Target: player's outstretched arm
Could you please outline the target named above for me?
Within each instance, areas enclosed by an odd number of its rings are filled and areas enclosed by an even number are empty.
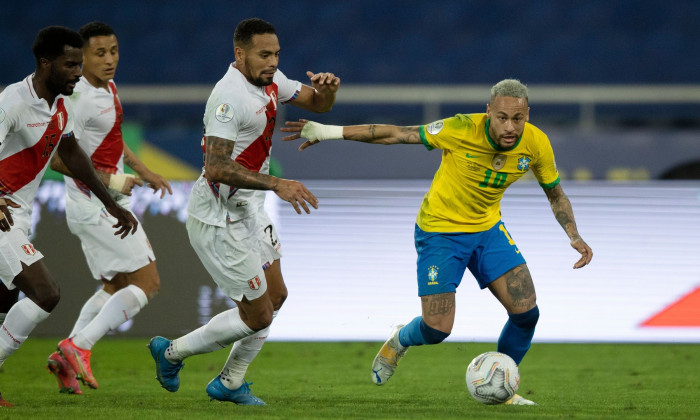
[[[103,184],[108,188],[126,195],[130,195],[133,188],[137,185],[141,186],[143,183],[140,179],[130,174],[113,174],[95,169],[95,171]],[[50,161],[50,168],[55,171],[63,175],[70,177],[74,177],[71,171],[66,166],[57,152],[52,157]]]
[[[544,189],[555,217],[566,233],[570,240],[571,246],[581,254],[581,258],[574,264],[573,268],[577,269],[589,264],[592,258],[593,254],[592,250],[579,235],[574,217],[573,210],[570,201],[559,184],[550,189]]]
[[[287,121],[280,131],[294,134],[282,138],[285,142],[303,138],[308,139],[298,147],[300,151],[323,140],[352,140],[366,143],[387,145],[398,144],[421,144],[419,126],[402,126],[369,124],[371,125],[340,126],[326,125],[303,119],[297,121]]]
[[[231,158],[235,142],[233,141],[213,136],[207,136],[206,143],[205,177],[210,181],[222,183],[237,188],[260,190],[272,190],[282,199],[290,203],[299,215],[302,208],[306,213],[310,213],[309,204],[314,208],[318,209],[318,200],[302,183],[255,172],[249,170],[235,161]]]
[[[68,171],[72,174],[72,177],[81,181],[91,190],[104,205],[106,210],[117,219],[117,223],[113,226],[116,230],[115,235],[121,235],[122,239],[130,232],[134,233],[138,227],[138,222],[130,212],[119,206],[109,194],[105,186],[98,176],[94,169],[90,160],[83,150],[79,147],[73,135],[60,140],[57,153]]]
[[[166,191],[172,195],[172,189],[167,180],[162,176],[149,170],[147,166],[134,154],[125,142],[124,145],[124,163],[137,173],[142,180],[147,182],[149,187],[154,190],[155,195],[159,190],[161,193],[160,198],[162,199],[165,195]]]

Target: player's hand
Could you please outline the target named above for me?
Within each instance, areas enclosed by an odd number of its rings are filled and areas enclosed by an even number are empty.
[[[301,214],[300,206],[307,214],[311,213],[307,203],[311,205],[314,209],[318,209],[318,199],[301,183],[297,181],[282,179],[280,177],[278,183],[273,190],[281,199],[290,203],[298,214]]]
[[[138,222],[132,214],[132,213],[115,203],[114,206],[104,207],[111,215],[117,219],[117,223],[111,226],[117,230],[114,235],[121,235],[122,239],[126,237],[130,231],[133,235],[137,230]]]
[[[15,208],[21,207],[20,205],[11,200],[7,198],[0,198],[0,230],[4,232],[8,232],[14,224],[10,207]]]
[[[154,195],[159,191],[161,192],[160,196],[161,200],[165,195],[166,191],[172,196],[172,190],[170,185],[166,179],[160,175],[150,171],[147,173],[142,175],[143,180],[148,183],[148,187],[154,190]]]
[[[143,186],[143,181],[139,178],[131,174],[113,174],[110,176],[108,188],[119,192],[128,196],[131,196],[132,189],[136,186]]]
[[[304,128],[309,121],[305,119],[299,119],[299,121],[286,121],[285,126],[280,128],[280,132],[295,133],[293,134],[282,138],[283,141],[292,141],[303,137],[302,132]],[[298,150],[301,151],[312,145],[321,142],[317,139],[308,139],[299,146]]]
[[[285,122],[286,127],[281,127],[280,130],[284,132],[297,133],[289,136],[283,137],[284,142],[306,137],[307,141],[301,144],[298,150],[301,151],[310,146],[325,140],[339,140],[344,138],[344,126],[326,125],[304,119],[300,119],[297,123],[289,121]]]
[[[315,74],[310,71],[305,72],[309,78],[311,82],[311,86],[317,91],[321,94],[332,93],[330,94],[335,94],[339,88],[340,82],[340,78],[335,76],[333,73],[324,72]]]
[[[592,249],[580,238],[579,238],[571,242],[571,246],[581,254],[581,258],[574,264],[573,268],[576,269],[581,268],[589,264],[592,259],[593,253]]]

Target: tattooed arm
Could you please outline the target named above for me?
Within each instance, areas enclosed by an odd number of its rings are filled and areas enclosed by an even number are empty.
[[[249,170],[231,158],[235,142],[233,141],[213,136],[207,136],[206,143],[205,175],[208,181],[222,183],[237,188],[256,190],[272,190],[282,199],[290,203],[298,214],[301,214],[300,206],[307,214],[310,213],[307,203],[316,208],[318,204],[316,197],[302,184],[298,181],[288,180],[269,175],[256,172]]]
[[[398,144],[421,144],[419,126],[401,126],[372,124],[368,125],[342,126],[325,125],[301,119],[297,122],[287,121],[281,131],[295,134],[282,138],[286,141],[294,140],[300,138],[307,138],[306,142],[302,143],[298,150],[303,150],[312,145],[324,140],[341,139],[357,141],[366,143],[387,145]]]
[[[571,204],[567,196],[560,185],[558,185],[553,188],[544,190],[550,203],[552,210],[556,219],[562,227],[570,240],[571,246],[583,256],[575,263],[574,268],[580,268],[586,265],[591,261],[593,254],[592,250],[583,240],[578,232]]]

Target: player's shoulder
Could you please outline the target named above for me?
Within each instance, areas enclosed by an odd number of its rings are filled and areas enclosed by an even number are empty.
[[[528,122],[524,126],[524,132],[530,136],[534,141],[539,142],[544,141],[548,141],[547,135],[538,127]]]
[[[23,114],[26,109],[30,107],[30,103],[26,100],[30,94],[29,89],[26,85],[26,81],[22,81],[7,86],[0,94],[0,120],[7,120]]]
[[[486,114],[457,114],[444,120],[445,126],[448,130],[463,132],[475,132],[478,126],[483,126],[486,118]]]

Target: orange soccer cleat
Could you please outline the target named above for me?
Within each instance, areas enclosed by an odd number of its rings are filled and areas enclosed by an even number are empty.
[[[74,371],[77,377],[83,384],[88,386],[93,389],[97,389],[98,384],[92,373],[90,365],[90,358],[91,354],[90,350],[86,350],[76,347],[71,338],[67,338],[58,343],[58,351],[63,357]]]
[[[60,393],[77,394],[82,394],[75,372],[70,365],[57,351],[49,355],[47,369],[53,374],[54,374],[58,383]]]

